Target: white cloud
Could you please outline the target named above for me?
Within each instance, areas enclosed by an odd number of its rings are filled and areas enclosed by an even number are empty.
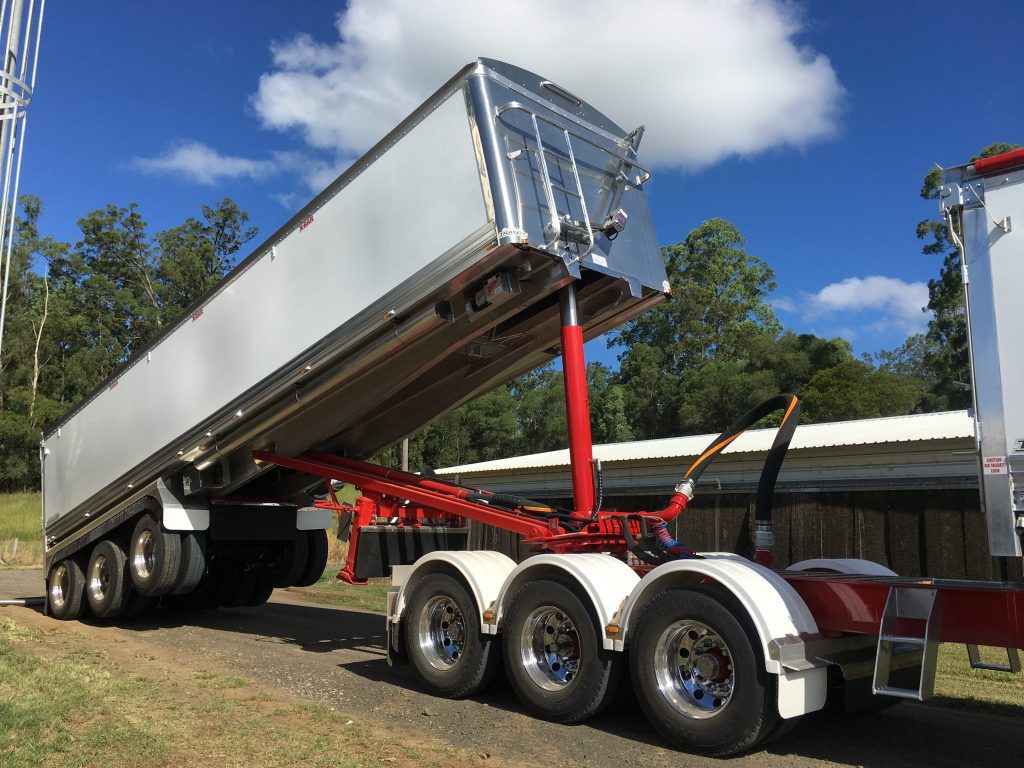
[[[136,158],[132,160],[131,166],[148,173],[158,173],[179,175],[191,181],[206,185],[212,185],[224,180],[246,177],[253,179],[262,179],[276,172],[278,164],[270,160],[256,160],[222,154],[202,143],[193,141],[180,144],[161,155],[150,158]]]
[[[929,315],[921,310],[928,303],[928,288],[925,282],[908,282],[895,278],[875,275],[862,278],[852,277],[826,286],[815,293],[804,293],[804,321],[838,318],[848,321],[852,313],[868,313],[870,317],[865,319],[867,329],[877,332],[897,330],[908,335],[925,331]]]
[[[522,0],[498,12],[495,5],[474,0],[353,0],[337,18],[337,39],[323,43],[305,34],[273,45],[273,70],[262,75],[252,104],[265,126],[280,130],[299,129],[308,145],[349,156],[366,150],[464,64],[481,55],[505,60],[537,72],[582,95],[628,130],[643,122],[648,127],[641,157],[649,164],[693,169],[732,155],[748,155],[777,146],[800,146],[833,134],[843,91],[827,57],[796,42],[803,24],[794,4],[781,0],[635,0],[630,4],[611,0]]]
[[[132,167],[147,173],[174,175],[199,184],[212,185],[232,179],[245,178],[260,181],[285,172],[299,174],[311,192],[319,192],[335,179],[352,161],[347,159],[337,159],[331,162],[300,152],[275,152],[267,159],[255,159],[225,155],[200,142],[191,141],[180,144],[157,156],[148,158],[136,157],[131,162]],[[296,192],[272,195],[287,209],[294,208],[300,197]]]

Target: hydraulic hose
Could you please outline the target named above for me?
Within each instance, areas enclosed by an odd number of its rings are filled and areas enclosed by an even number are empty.
[[[688,469],[666,509],[654,514],[661,521],[655,526],[653,540],[662,551],[683,553],[672,557],[694,557],[694,553],[672,538],[667,532],[667,523],[681,513],[692,496],[696,482],[712,461],[742,433],[772,412],[784,409],[784,414],[762,469],[758,484],[755,508],[755,559],[763,565],[770,566],[772,562],[773,537],[772,528],[772,504],[777,478],[797,425],[800,409],[799,399],[793,394],[779,394],[760,403],[742,416],[716,438]],[[627,538],[627,544],[633,543]]]

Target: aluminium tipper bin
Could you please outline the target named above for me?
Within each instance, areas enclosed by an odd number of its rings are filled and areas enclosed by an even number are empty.
[[[49,549],[100,526],[162,481],[189,496],[297,494],[310,481],[283,477],[252,461],[253,449],[291,454],[317,448],[366,458],[470,399],[559,354],[558,290],[575,281],[581,322],[589,339],[663,300],[668,285],[642,186],[647,174],[635,159],[641,131],[628,132],[557,84],[506,64],[481,58],[460,72],[240,264],[167,330],[61,420],[43,442],[44,526]]]

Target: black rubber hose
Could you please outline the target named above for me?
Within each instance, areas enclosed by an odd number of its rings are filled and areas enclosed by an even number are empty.
[[[740,434],[767,415],[777,410],[785,410],[785,414],[763,467],[759,480],[756,500],[755,521],[770,522],[773,494],[779,471],[797,425],[800,409],[800,402],[793,394],[779,394],[764,401],[747,412],[716,438],[687,471],[685,478],[695,482],[716,457]]]
[[[768,455],[763,466],[759,480],[755,508],[755,522],[772,522],[772,507],[776,482],[784,459],[797,426],[800,409],[799,401],[791,395],[787,395],[795,401],[791,410],[787,411],[787,416],[780,425]]]

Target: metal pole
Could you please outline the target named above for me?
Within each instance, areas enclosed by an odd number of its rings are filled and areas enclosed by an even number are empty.
[[[25,116],[35,83],[39,49],[39,39],[46,0],[40,2],[39,13],[33,29],[33,21],[35,14],[34,0],[11,0],[10,5],[4,0],[0,21],[6,28],[0,84],[0,153],[0,168],[2,172],[2,200],[0,204],[0,252],[3,256],[3,278],[0,284],[0,360],[2,353],[16,215],[16,210],[26,121]],[[23,38],[23,26],[27,31]]]
[[[560,291],[561,334],[563,367],[570,460],[575,516],[590,519],[595,503],[592,458],[592,437],[582,328],[579,324],[575,286],[573,282]]]
[[[402,442],[401,459],[401,469],[404,473],[409,471],[409,438],[404,438]]]

